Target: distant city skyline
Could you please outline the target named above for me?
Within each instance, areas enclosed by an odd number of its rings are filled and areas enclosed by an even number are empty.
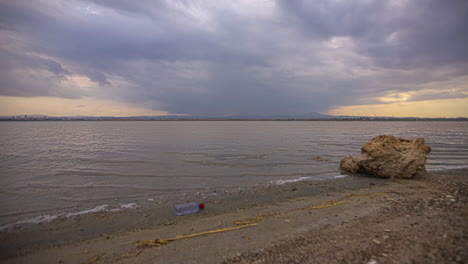
[[[468,1],[413,0],[349,1],[323,0],[276,0],[204,1],[200,0],[160,1],[144,0],[135,2],[84,0],[44,0],[33,3],[25,0],[10,1],[0,0],[0,116],[17,115],[84,116],[154,116],[175,114],[196,116],[269,115],[288,115],[315,112],[333,115],[412,117],[468,117],[468,37],[466,33]]]

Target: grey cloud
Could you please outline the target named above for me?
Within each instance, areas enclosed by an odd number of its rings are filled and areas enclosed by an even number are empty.
[[[89,77],[92,81],[101,85],[106,85],[110,86],[111,84],[109,80],[107,78],[102,72],[85,70],[84,73],[85,75]]]
[[[72,73],[66,69],[59,63],[51,59],[47,58],[43,58],[39,56],[22,54],[15,53],[4,49],[0,49],[0,69],[5,70],[10,70],[19,67],[27,68],[44,69],[49,71],[57,75],[71,75]]]
[[[385,8],[385,1],[335,1],[319,0],[315,1],[299,0],[278,0],[277,2],[282,8],[283,13],[291,20],[298,24],[302,32],[315,38],[326,39],[336,36],[343,36],[362,37],[372,30],[373,25],[378,18],[377,16],[383,12]]]
[[[87,95],[87,93],[83,91],[78,87],[72,87],[62,86],[60,81],[61,79],[54,76],[45,76],[39,72],[28,72],[18,77],[15,73],[0,71],[0,79],[1,95],[8,96],[33,97],[40,96],[46,96],[66,98],[78,98]]]
[[[430,100],[449,99],[453,99],[457,98],[461,99],[464,98],[468,98],[468,91],[462,92],[464,91],[458,90],[449,90],[447,91],[436,91],[422,92],[410,97],[407,101],[417,101]]]
[[[73,94],[81,94],[81,92],[63,88],[58,86],[60,81],[72,74],[69,70],[65,69],[61,64],[51,59],[34,55],[20,54],[3,49],[0,49],[0,82],[1,94],[12,96],[55,96],[72,98],[79,96]],[[24,73],[19,76],[19,72]],[[49,72],[44,74],[42,71]]]
[[[382,66],[396,68],[405,68],[439,66],[451,63],[466,63],[468,59],[468,50],[465,46],[468,41],[468,34],[466,34],[466,26],[468,22],[468,2],[463,0],[444,1],[432,0],[401,1],[402,7],[395,7],[400,1],[335,1],[320,0],[316,1],[294,0],[290,1],[278,0],[279,4],[284,8],[285,14],[298,23],[302,31],[312,36],[312,38],[329,39],[335,36],[344,36],[352,38],[356,43],[356,51],[373,59]]]
[[[143,0],[130,2],[125,0],[86,0],[86,2],[94,3],[98,5],[116,10],[125,14],[140,15],[145,15],[149,17],[158,19],[158,17],[162,16],[166,16],[172,11],[167,5],[167,1],[155,0]],[[177,2],[183,2],[178,0]]]
[[[391,91],[407,91],[425,89],[423,84],[433,81],[440,82],[468,74],[467,34],[463,34],[468,12],[466,1],[457,0],[447,1],[425,0],[407,1],[407,7],[392,7],[396,1],[318,1],[277,0],[271,14],[265,16],[243,15],[230,8],[213,8],[210,1],[180,0],[175,2],[163,1],[143,1],[131,2],[120,0],[44,1],[32,6],[29,1],[0,1],[0,33],[5,44],[0,56],[7,59],[0,61],[0,95],[76,97],[84,95],[101,98],[112,98],[174,113],[217,116],[227,114],[291,114],[327,110],[337,106],[378,103],[377,98]],[[59,79],[68,75],[85,75],[98,86],[94,91],[84,91],[77,87],[61,86]],[[336,36],[350,38],[352,45],[334,50],[325,44]],[[45,77],[37,73],[28,76],[17,73],[45,70],[51,74]],[[193,11],[207,12],[207,20],[202,23]],[[350,70],[361,69],[357,74]],[[222,7],[224,2],[215,2]],[[13,47],[14,42],[22,44]]]

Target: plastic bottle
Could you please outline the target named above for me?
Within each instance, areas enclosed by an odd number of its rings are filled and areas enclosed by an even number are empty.
[[[204,204],[200,204],[193,202],[192,203],[180,204],[175,206],[175,213],[177,216],[189,214],[194,213],[196,213],[200,211],[201,208],[202,210],[205,206]]]

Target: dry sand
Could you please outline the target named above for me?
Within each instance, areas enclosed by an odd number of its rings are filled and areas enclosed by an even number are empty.
[[[468,262],[468,207],[468,170],[455,170],[424,175],[416,179],[391,181],[366,177],[352,177],[330,181],[302,182],[279,186],[258,187],[253,190],[221,195],[206,201],[206,210],[197,214],[177,217],[173,216],[172,203],[148,210],[140,209],[132,211],[92,214],[65,221],[57,221],[29,228],[0,233],[0,262],[5,263],[464,263]],[[248,221],[257,225],[236,230],[198,236],[193,238],[177,240],[158,247],[138,247],[135,243],[124,245],[129,242],[159,238],[167,238],[207,231],[235,227],[235,221]]]

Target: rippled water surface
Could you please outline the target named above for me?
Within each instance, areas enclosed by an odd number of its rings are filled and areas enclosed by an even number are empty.
[[[193,192],[223,188],[246,187],[296,179],[327,179],[339,175],[338,165],[341,158],[348,154],[358,154],[363,143],[379,134],[390,134],[409,138],[424,137],[432,149],[427,165],[429,170],[468,166],[468,122],[327,122],[235,121],[133,122],[89,122],[0,122],[0,225],[48,213],[83,210],[105,204],[121,205],[127,203],[164,199]],[[319,156],[331,161],[314,161],[309,158]]]

